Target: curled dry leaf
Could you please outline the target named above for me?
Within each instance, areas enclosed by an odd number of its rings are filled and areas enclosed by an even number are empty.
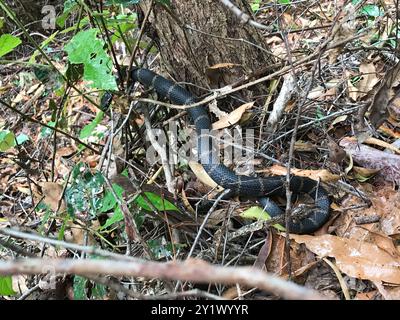
[[[400,75],[400,62],[399,62],[386,73],[382,82],[378,90],[373,98],[370,108],[370,115],[369,117],[372,124],[375,128],[378,128],[388,116],[388,106],[390,101],[394,96],[393,85],[398,82],[398,79]]]
[[[239,64],[229,63],[219,63],[217,64],[216,64],[212,66],[208,67],[208,69],[215,69],[228,68],[237,66],[241,66]]]
[[[352,277],[374,281],[382,281],[395,284],[400,284],[400,252],[390,253],[374,244],[354,239],[348,239],[330,235],[315,236],[305,235],[291,235],[291,239],[294,239],[298,243],[304,243],[309,250],[321,257],[332,257],[336,259],[336,264],[341,271]]]
[[[379,80],[376,75],[376,69],[374,64],[372,63],[362,63],[359,68],[361,75],[361,79],[358,83],[357,85],[358,91],[358,97],[363,97],[367,95],[374,87],[379,81]]]
[[[375,169],[365,168],[357,166],[353,166],[352,168],[355,174],[355,177],[358,181],[363,182],[364,182],[376,175],[380,170],[379,169]]]
[[[336,181],[341,177],[338,175],[332,174],[327,170],[323,169],[319,170],[304,170],[300,169],[292,168],[291,173],[298,176],[307,177],[314,180],[320,180],[324,182],[332,182]],[[279,165],[274,165],[270,167],[262,170],[257,170],[258,173],[266,173],[272,175],[286,175],[288,170],[284,167]]]
[[[400,154],[400,149],[397,147],[386,142],[373,137],[368,137],[364,142],[367,144],[371,144],[386,148],[394,152],[395,153]]]
[[[225,128],[237,123],[241,118],[245,111],[250,108],[254,105],[254,102],[250,102],[242,105],[230,113],[225,117],[221,119],[214,123],[213,122],[212,128],[216,130],[219,129]]]
[[[193,161],[189,161],[189,167],[190,167],[192,171],[201,182],[211,187],[211,188],[215,188],[218,190],[222,190],[222,188],[215,183],[209,176],[204,169],[202,165],[198,163]]]

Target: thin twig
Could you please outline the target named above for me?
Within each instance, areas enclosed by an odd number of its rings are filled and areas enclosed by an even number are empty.
[[[221,3],[227,7],[240,19],[243,24],[248,24],[256,28],[271,31],[273,27],[264,25],[253,20],[252,20],[250,16],[242,11],[231,2],[228,0],[220,0]]]

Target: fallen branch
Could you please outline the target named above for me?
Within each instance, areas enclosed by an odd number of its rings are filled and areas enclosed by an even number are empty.
[[[237,284],[249,287],[255,287],[282,297],[288,299],[298,299],[307,300],[324,299],[317,292],[279,278],[273,275],[251,267],[229,267],[215,266],[201,260],[195,259],[189,259],[184,262],[177,261],[165,263],[141,260],[135,261],[93,260],[84,259],[80,260],[72,259],[37,259],[29,259],[0,262],[0,275],[4,276],[26,274],[34,275],[48,273],[49,270],[56,274],[75,274],[83,276],[105,275],[155,278],[188,281],[198,283],[204,283]]]

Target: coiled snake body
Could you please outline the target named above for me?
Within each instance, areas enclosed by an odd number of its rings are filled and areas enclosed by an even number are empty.
[[[229,196],[235,195],[255,197],[278,196],[285,196],[285,189],[284,184],[287,176],[259,177],[241,176],[237,174],[218,161],[218,155],[214,152],[210,146],[212,143],[210,136],[203,133],[211,129],[211,122],[207,112],[204,106],[195,106],[187,110],[194,123],[197,134],[197,146],[200,162],[210,177],[219,185],[226,189],[230,190]],[[326,222],[329,216],[329,212],[330,202],[326,190],[315,181],[306,177],[291,176],[290,183],[290,189],[294,194],[305,193],[311,196],[315,201],[315,208],[303,219],[290,221],[289,227],[289,231],[295,233],[309,233],[315,231]],[[196,102],[196,97],[186,90],[177,84],[149,70],[141,68],[134,68],[131,73],[131,78],[147,87],[153,88],[161,98],[169,99],[172,103],[180,105],[188,105]],[[267,212],[273,217],[282,214],[282,210],[273,202],[264,200]]]

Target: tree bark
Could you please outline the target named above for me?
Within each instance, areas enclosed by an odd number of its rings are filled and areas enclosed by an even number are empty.
[[[217,0],[171,0],[171,5],[167,8],[155,3],[152,11],[149,17],[149,21],[156,34],[162,61],[163,73],[171,75],[176,81],[191,83],[204,88],[216,88],[229,84],[258,70],[262,67],[275,63],[273,57],[266,47],[264,39],[260,32],[253,27],[241,24],[239,18]],[[251,10],[246,2],[242,0],[235,0],[234,3],[244,12],[252,16]],[[141,8],[144,14],[150,9],[151,1],[147,0],[141,2]],[[219,64],[228,64],[231,66],[218,68],[210,68]],[[203,91],[193,88],[194,92],[198,94]]]

